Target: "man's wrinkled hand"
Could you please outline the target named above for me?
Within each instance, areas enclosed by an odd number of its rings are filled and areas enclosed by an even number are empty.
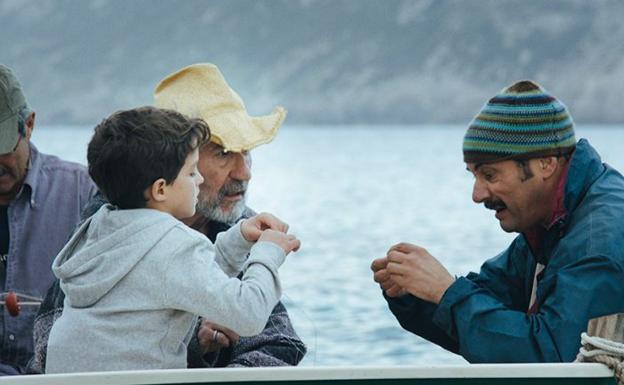
[[[438,304],[446,291],[455,280],[442,264],[425,249],[416,245],[405,243],[401,243],[391,247],[387,254],[386,271],[389,276],[389,280],[408,292],[413,295],[426,301]]]
[[[374,281],[378,283],[387,296],[395,298],[407,294],[407,291],[399,286],[392,280],[390,275],[386,269],[388,261],[387,257],[376,259],[371,263],[371,269],[373,272],[373,277]]]
[[[227,347],[233,346],[239,341],[240,337],[239,335],[227,328],[210,322],[204,319],[201,322],[198,332],[198,340],[203,354],[214,352]]]

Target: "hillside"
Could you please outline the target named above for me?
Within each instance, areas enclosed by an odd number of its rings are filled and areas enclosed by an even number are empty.
[[[290,0],[171,1],[155,0],[53,0],[0,0],[0,62],[15,68],[23,82],[29,99],[44,124],[93,124],[113,110],[150,103],[152,88],[162,76],[193,62],[208,61],[218,64],[233,87],[242,95],[252,113],[261,114],[281,103],[289,109],[289,123],[328,123],[466,123],[485,100],[502,87],[520,78],[534,78],[567,103],[578,122],[623,123],[622,100],[624,85],[624,1],[579,0],[521,1],[500,0],[456,1]]]

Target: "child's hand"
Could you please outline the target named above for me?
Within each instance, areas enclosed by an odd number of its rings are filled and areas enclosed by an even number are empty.
[[[288,225],[273,215],[268,213],[261,213],[243,221],[241,224],[241,232],[246,241],[253,242],[257,241],[264,230],[269,229],[284,233],[287,233],[288,229]]]
[[[271,242],[277,245],[283,249],[287,256],[291,251],[295,251],[299,250],[301,243],[294,235],[291,235],[269,229],[262,232],[258,240],[259,241]]]

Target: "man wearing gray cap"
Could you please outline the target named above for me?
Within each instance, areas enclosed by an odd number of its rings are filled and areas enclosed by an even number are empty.
[[[35,122],[35,114],[29,107],[18,80],[8,67],[0,64],[0,282],[4,304],[10,291],[16,293],[19,302],[43,297],[53,280],[50,263],[63,246],[79,219],[81,209],[97,191],[83,166],[41,153],[30,141]],[[33,322],[38,307],[25,305],[17,312],[4,305],[0,317],[0,375],[20,374],[25,372],[25,367],[33,352]]]

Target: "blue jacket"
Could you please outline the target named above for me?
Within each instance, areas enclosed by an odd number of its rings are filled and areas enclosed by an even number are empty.
[[[456,280],[445,293],[438,306],[409,295],[394,299],[386,297],[391,310],[403,328],[458,354],[473,363],[520,362],[568,362],[574,360],[580,346],[580,333],[586,330],[589,319],[610,314],[624,312],[624,176],[609,166],[602,163],[599,154],[583,139],[578,142],[569,168],[564,200],[567,215],[550,228],[543,239],[537,256],[530,247],[524,235],[520,234],[504,252],[483,264],[479,274],[471,273]],[[537,289],[539,311],[532,315],[527,315],[537,261],[547,265]]]

